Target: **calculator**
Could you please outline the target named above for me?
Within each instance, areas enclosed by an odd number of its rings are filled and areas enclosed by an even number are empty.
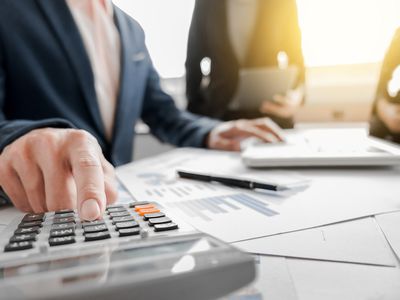
[[[90,222],[81,222],[75,210],[65,210],[35,214],[21,214],[0,234],[0,299],[84,299],[90,297],[97,300],[108,299],[119,299],[151,300],[160,299],[215,299],[234,291],[252,282],[255,277],[255,265],[252,257],[221,241],[198,231],[178,218],[167,212],[159,203],[137,201],[132,198],[130,202],[121,203],[107,207],[102,219]]]

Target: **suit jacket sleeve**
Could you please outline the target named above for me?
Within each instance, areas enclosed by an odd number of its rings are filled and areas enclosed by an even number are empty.
[[[65,128],[70,128],[74,126],[71,123],[65,120],[56,118],[52,119],[38,120],[8,120],[6,110],[7,112],[7,76],[6,71],[2,57],[1,44],[0,47],[0,155],[4,148],[15,140],[24,135],[32,130],[40,128],[48,127]]]
[[[205,147],[205,139],[207,135],[219,122],[215,120],[205,117],[201,117],[179,109],[176,106],[172,98],[162,91],[158,74],[157,74],[150,60],[150,69],[148,77],[141,119],[150,127],[152,134],[163,142],[167,142],[182,147]]]

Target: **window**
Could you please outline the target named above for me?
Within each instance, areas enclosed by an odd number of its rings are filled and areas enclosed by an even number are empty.
[[[400,26],[400,0],[297,0],[300,24],[303,37],[303,47],[304,55],[307,66],[319,66],[364,63],[376,62],[381,61],[396,27]],[[195,0],[113,0],[116,4],[137,20],[143,27],[146,33],[148,47],[155,65],[162,77],[180,77],[184,75],[184,63],[186,55],[187,36]]]
[[[400,24],[400,1],[396,0],[297,0],[299,19],[302,32],[304,57],[307,66],[316,66],[349,64],[368,63],[381,61],[393,35],[395,30]]]
[[[146,33],[146,43],[155,66],[162,77],[166,78],[175,77],[181,77],[185,74],[184,64],[186,56],[187,40],[188,32],[194,6],[194,0],[114,0],[113,2],[140,23]]]

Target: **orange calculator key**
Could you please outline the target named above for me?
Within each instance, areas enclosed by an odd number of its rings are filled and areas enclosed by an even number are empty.
[[[153,204],[147,204],[145,205],[140,205],[135,207],[135,211],[139,211],[143,209],[149,209],[158,208]]]
[[[158,213],[161,211],[157,208],[150,208],[148,209],[143,209],[138,211],[138,213],[140,216],[144,216],[145,214]]]

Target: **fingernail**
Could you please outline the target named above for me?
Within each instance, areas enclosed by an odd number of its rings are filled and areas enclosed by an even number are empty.
[[[97,219],[100,215],[100,208],[97,201],[93,199],[88,199],[82,203],[80,213],[80,217],[84,220],[91,221]]]

